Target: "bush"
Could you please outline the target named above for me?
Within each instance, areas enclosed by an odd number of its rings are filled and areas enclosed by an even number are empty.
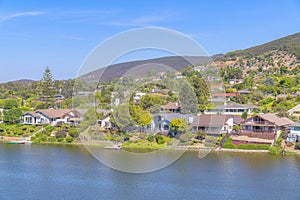
[[[65,138],[67,134],[66,133],[64,130],[61,130],[57,131],[57,132],[55,136],[57,137],[55,138]]]
[[[64,139],[65,138],[57,138],[57,142],[62,142]]]
[[[270,146],[269,149],[271,155],[279,155],[280,153],[280,152],[278,148],[274,146]]]
[[[237,147],[233,144],[232,143],[232,138],[228,138],[224,143],[222,147],[223,148],[234,149]]]
[[[298,141],[295,145],[295,149],[300,150],[300,143]]]
[[[54,129],[54,127],[50,125],[49,125],[45,127],[46,131],[48,132],[52,132]]]
[[[282,138],[281,137],[277,139],[279,140],[276,141],[276,145],[279,149],[281,146],[282,142]]]
[[[70,128],[69,131],[69,135],[73,138],[77,138],[79,134],[78,133],[77,129],[75,128]]]
[[[74,140],[74,138],[69,136],[66,137],[66,142],[68,143],[72,143]]]
[[[55,137],[49,137],[48,140],[48,142],[56,142],[56,141]]]
[[[154,137],[153,133],[150,133],[147,138],[147,139],[149,142],[153,142],[154,141]]]
[[[164,136],[160,135],[156,135],[156,142],[159,144],[164,144],[165,142]]]

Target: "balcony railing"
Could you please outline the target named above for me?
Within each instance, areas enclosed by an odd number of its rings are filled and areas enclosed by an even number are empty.
[[[263,125],[274,126],[274,125],[266,121],[250,121],[243,124],[246,125]]]
[[[262,133],[260,134],[267,133],[265,134],[272,133],[276,133],[276,131],[272,130],[241,130],[242,133]]]

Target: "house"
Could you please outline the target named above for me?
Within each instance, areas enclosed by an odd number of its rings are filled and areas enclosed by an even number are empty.
[[[60,101],[64,99],[64,96],[59,94],[55,95],[54,96],[55,101]]]
[[[96,125],[97,126],[98,126],[103,129],[109,129],[113,126],[112,125],[110,121],[110,113],[108,113],[104,115],[100,118],[102,119],[97,120]]]
[[[233,98],[235,98],[237,95],[237,93],[212,93],[212,98],[223,98],[229,101]]]
[[[158,132],[170,132],[170,126],[169,126],[172,120],[176,118],[184,118],[188,125],[189,125],[193,123],[195,116],[194,116],[190,114],[171,113],[170,113],[163,113],[155,115],[150,126],[148,128],[152,129],[151,130],[151,131]]]
[[[32,112],[27,112],[21,117],[21,121],[25,124],[36,124],[34,125],[49,124],[53,126],[54,126],[60,123],[65,124],[76,124],[80,122],[82,118],[82,114],[77,111],[69,109],[42,109]]]
[[[239,84],[243,82],[243,79],[231,79],[228,81],[230,85],[232,85]]]
[[[133,98],[134,103],[135,103],[139,104],[142,97],[143,96],[147,94],[143,92],[136,92],[134,97]]]
[[[279,135],[281,131],[286,129],[289,125],[293,124],[293,121],[285,117],[279,117],[274,113],[270,113],[266,114],[259,114],[249,118],[241,122],[241,129],[239,133],[240,135],[244,135],[249,137],[253,137],[265,139],[276,139],[277,135]]]
[[[193,125],[193,132],[197,132],[202,131],[200,132],[205,132],[209,135],[218,135],[230,133],[233,131],[234,126],[234,122],[236,123],[238,122],[235,122],[240,120],[238,116],[222,115],[212,115],[204,114],[198,116],[192,125]]]
[[[287,111],[287,113],[291,116],[295,117],[297,119],[295,120],[300,120],[300,104],[296,106]]]
[[[164,112],[180,113],[181,109],[181,103],[176,102],[174,103],[170,102],[172,103],[165,104],[167,105],[162,105],[161,107],[161,111]]]
[[[216,106],[215,108],[207,109],[208,110],[204,111],[204,114],[217,114],[232,115],[236,115],[240,116],[244,113],[242,112],[246,112],[250,115],[251,115],[255,112],[257,112],[259,111],[259,107],[258,106],[250,105],[239,104],[234,102],[225,102],[225,104],[223,105]]]
[[[299,142],[300,138],[300,121],[299,121],[297,122],[296,122],[290,125],[289,127],[290,131],[288,135],[287,140],[289,142]]]

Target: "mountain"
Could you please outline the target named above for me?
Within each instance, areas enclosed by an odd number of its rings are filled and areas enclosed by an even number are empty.
[[[183,57],[177,56],[169,56],[171,57],[166,57],[144,60],[127,62],[111,65],[105,68],[102,68],[95,71],[89,73],[81,77],[82,80],[97,80],[101,77],[101,81],[109,81],[115,78],[119,78],[123,76],[123,75],[136,67],[146,65],[150,65],[154,67],[154,68],[158,68],[162,65],[168,66],[173,68],[176,70],[180,70],[180,69],[188,67],[189,65],[193,65],[207,63],[211,61],[211,57],[201,56],[187,56]]]
[[[239,50],[227,53],[228,54],[215,56],[214,59],[213,65],[221,68],[225,72],[232,71],[240,71],[240,73],[235,73],[235,76],[229,75],[228,78],[234,79],[239,79],[249,77],[254,78],[258,78],[268,76],[272,76],[283,75],[287,76],[292,75],[297,75],[300,71],[300,33],[296,33],[270,42],[243,50]]]
[[[223,54],[219,54],[212,56],[215,65],[221,67],[236,67],[241,69],[246,75],[251,70],[256,70],[261,68],[267,70],[271,68],[279,68],[284,66],[290,69],[300,66],[299,59],[300,61],[300,32],[299,32],[267,43],[242,50],[238,50]],[[212,60],[208,57],[202,56],[199,57],[195,56],[187,56],[190,63],[180,56],[172,56],[170,57],[166,57],[144,60],[121,63],[112,65],[89,73],[81,77],[84,80],[97,80],[101,77],[101,81],[108,81],[113,79],[122,77],[127,72],[140,65],[149,65],[158,64],[170,66],[176,70],[179,70],[190,65],[209,63]]]
[[[296,59],[300,59],[300,32],[293,34],[282,38],[271,41],[264,44],[245,49],[246,50],[238,50],[231,52],[228,53],[224,55],[218,56],[218,59],[226,59],[239,56],[239,57],[244,56],[249,57],[253,56],[257,56],[273,51],[281,51],[286,52],[298,58]]]

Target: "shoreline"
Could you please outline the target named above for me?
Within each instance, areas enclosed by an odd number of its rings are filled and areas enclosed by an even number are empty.
[[[167,150],[192,151],[199,151],[203,150],[204,151],[217,152],[224,152],[243,153],[249,153],[268,154],[271,152],[268,150],[257,150],[237,149],[228,149],[219,147],[215,148],[209,147],[189,146],[178,146],[174,147],[170,146],[171,147],[161,148],[154,148],[152,149],[148,147],[146,148],[140,148],[142,147],[137,148],[131,147],[131,149],[143,149],[158,150],[163,149]],[[60,145],[79,146],[84,146],[87,145],[81,142],[64,143],[56,142],[46,142],[34,143],[34,142],[31,144],[45,145],[49,145],[53,144],[54,145]],[[0,143],[5,143],[11,140],[17,140],[23,137],[16,137],[2,136],[0,139]],[[292,150],[294,151],[287,151],[286,155],[295,155],[300,156],[300,151]],[[96,146],[105,148],[105,146],[96,144],[89,144],[92,146]],[[110,149],[105,149],[108,150],[112,150]]]

